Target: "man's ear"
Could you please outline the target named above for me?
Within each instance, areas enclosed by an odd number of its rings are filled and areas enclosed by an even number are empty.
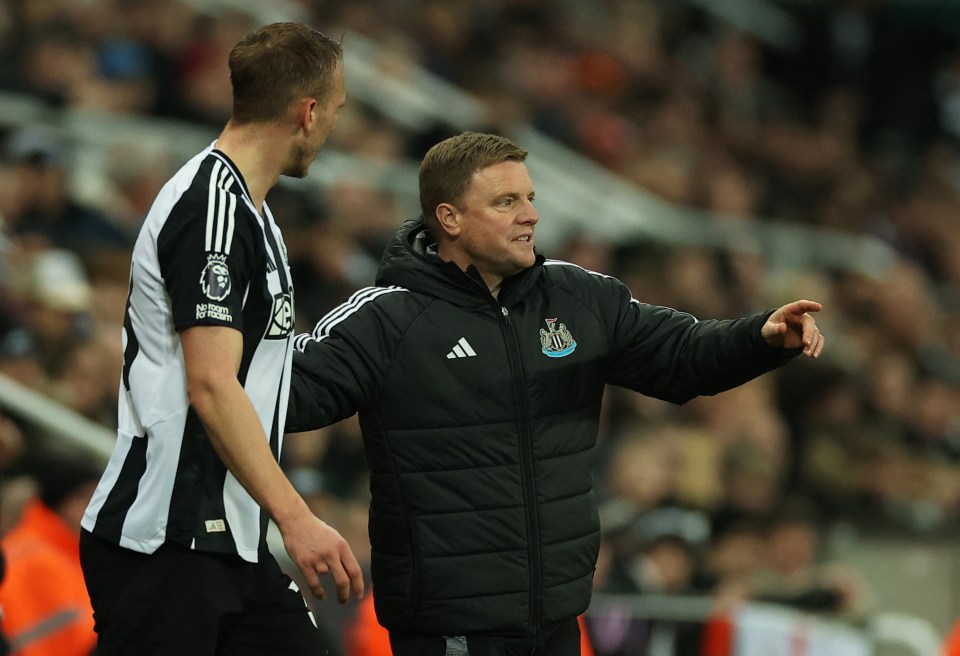
[[[317,105],[317,101],[312,98],[304,98],[298,103],[296,113],[298,128],[307,134],[312,130],[315,117],[315,113]]]
[[[442,203],[437,206],[435,211],[438,224],[447,236],[454,237],[459,234],[461,223],[461,215],[457,208],[448,203]]]

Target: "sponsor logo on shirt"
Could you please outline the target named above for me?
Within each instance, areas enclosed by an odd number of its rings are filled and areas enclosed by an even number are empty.
[[[271,321],[268,327],[266,335],[266,339],[283,339],[289,336],[293,332],[294,318],[293,301],[291,292],[281,292],[274,296]]]
[[[200,282],[201,288],[206,297],[213,301],[222,301],[231,292],[231,281],[229,269],[226,263],[226,256],[219,254],[208,254],[208,262],[201,273]]]

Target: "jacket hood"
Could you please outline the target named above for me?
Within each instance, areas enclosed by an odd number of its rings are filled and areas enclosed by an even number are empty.
[[[430,235],[421,216],[403,223],[385,249],[376,278],[376,284],[380,286],[399,286],[406,289],[449,301],[462,306],[473,306],[486,305],[496,301],[492,296],[477,270],[472,266],[465,272],[452,262],[445,262],[438,255],[435,241]],[[501,289],[500,300],[504,304],[532,286],[542,275],[544,257],[538,253],[533,266],[505,280]]]

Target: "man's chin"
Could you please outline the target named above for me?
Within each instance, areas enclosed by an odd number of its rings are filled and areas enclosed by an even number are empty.
[[[296,168],[291,167],[291,168],[283,170],[281,173],[282,176],[292,178],[298,179],[302,179],[306,177],[309,171],[309,163]]]

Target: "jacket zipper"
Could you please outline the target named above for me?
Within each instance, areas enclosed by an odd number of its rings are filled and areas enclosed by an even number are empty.
[[[521,470],[528,537],[528,560],[530,567],[530,587],[528,624],[532,635],[536,636],[539,628],[541,585],[539,530],[539,523],[537,510],[532,441],[529,418],[529,411],[520,356],[520,348],[506,307],[501,306],[500,310],[503,318],[505,339],[509,355],[510,370],[515,389],[518,409],[518,425],[520,441]]]

